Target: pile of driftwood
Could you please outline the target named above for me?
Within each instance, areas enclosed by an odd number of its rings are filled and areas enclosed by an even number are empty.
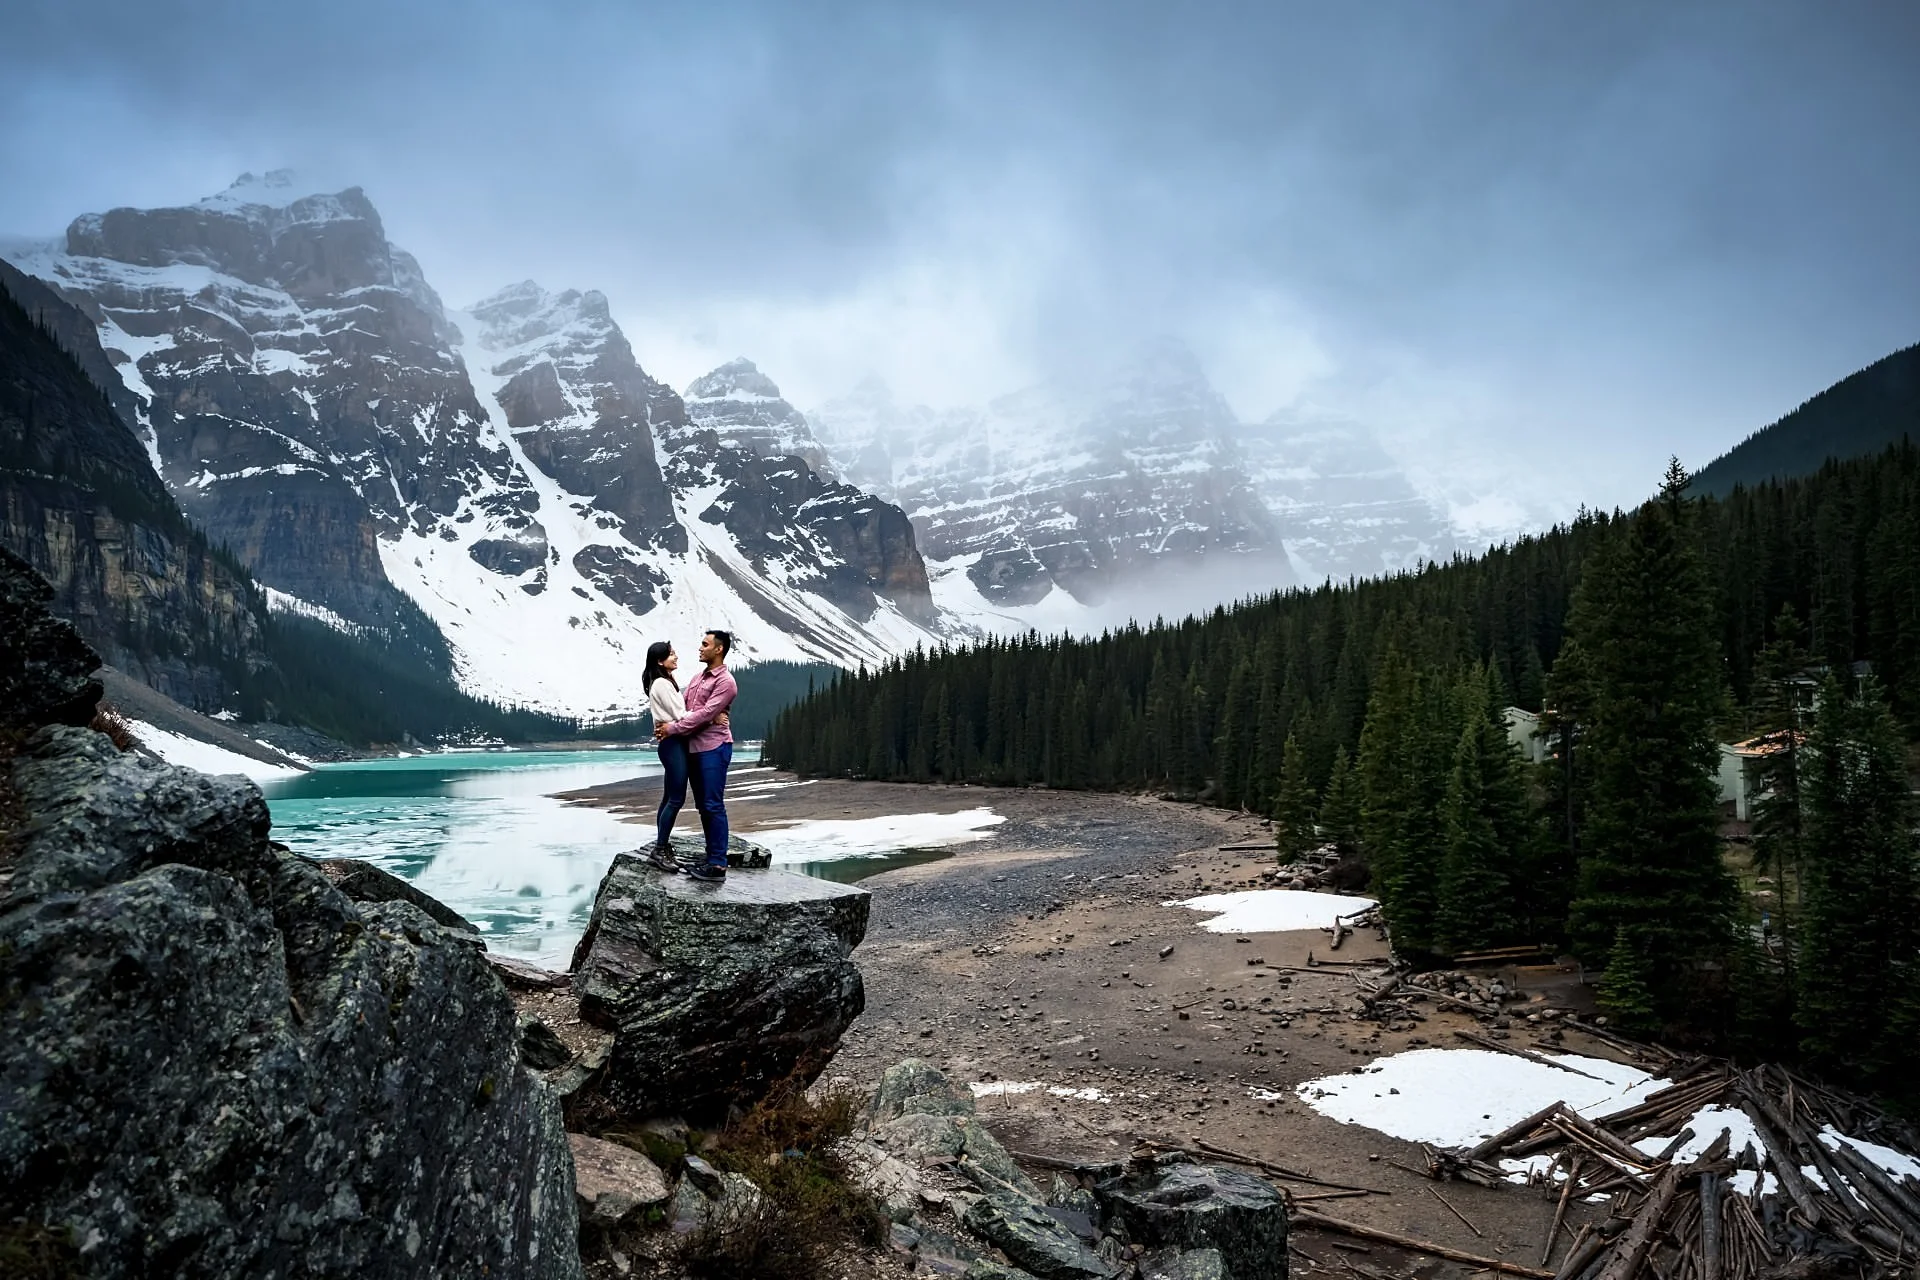
[[[1644,1274],[1667,1280],[1760,1280],[1767,1277],[1912,1277],[1920,1274],[1920,1181],[1889,1174],[1836,1134],[1906,1151],[1920,1151],[1914,1131],[1861,1099],[1813,1084],[1777,1066],[1744,1071],[1706,1058],[1673,1062],[1672,1084],[1634,1106],[1589,1121],[1562,1104],[1552,1105],[1463,1153],[1428,1149],[1430,1176],[1496,1186],[1508,1179],[1498,1161],[1550,1156],[1533,1179],[1557,1190],[1558,1205],[1544,1244],[1541,1267],[1558,1280],[1627,1280]],[[1736,1150],[1724,1123],[1704,1151],[1691,1142],[1703,1108],[1743,1112],[1760,1141],[1756,1150],[1742,1134]],[[1569,1203],[1609,1196],[1607,1218],[1571,1234],[1564,1231]],[[1554,1271],[1547,1271],[1564,1236],[1567,1244]]]

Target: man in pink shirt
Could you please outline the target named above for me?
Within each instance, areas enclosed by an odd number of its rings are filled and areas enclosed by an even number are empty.
[[[731,725],[715,720],[730,707],[737,694],[737,682],[724,665],[733,641],[729,631],[715,630],[705,633],[697,653],[705,668],[685,690],[686,715],[654,730],[657,739],[671,735],[687,737],[689,754],[689,780],[705,837],[706,861],[686,872],[691,877],[702,881],[723,882],[726,873],[729,833],[724,801],[725,782],[732,755]]]

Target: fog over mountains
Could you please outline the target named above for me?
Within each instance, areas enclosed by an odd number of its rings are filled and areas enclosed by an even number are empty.
[[[1103,378],[1034,386],[953,411],[903,404],[875,381],[803,414],[749,358],[727,363],[677,392],[648,374],[600,294],[518,282],[458,311],[445,305],[410,255],[387,240],[378,212],[360,189],[315,193],[282,172],[252,176],[190,207],[83,214],[53,243],[3,245],[0,254],[53,287],[91,317],[127,391],[133,430],[181,506],[255,572],[275,606],[352,630],[390,627],[414,600],[444,632],[464,686],[495,698],[579,714],[626,711],[646,642],[726,625],[740,632],[742,657],[870,663],[906,649],[1032,626],[1076,630],[1197,608],[1299,582],[1393,571],[1452,549],[1450,529],[1361,426],[1327,419],[1240,423],[1187,348],[1168,339],[1126,353]]]

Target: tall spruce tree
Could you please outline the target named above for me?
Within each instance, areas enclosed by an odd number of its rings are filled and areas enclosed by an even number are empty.
[[[1434,935],[1440,951],[1457,953],[1510,944],[1518,938],[1521,922],[1516,884],[1529,870],[1533,841],[1522,760],[1507,735],[1497,674],[1488,666],[1462,682],[1459,695],[1464,723],[1455,747],[1441,815],[1445,849],[1440,868]]]
[[[1273,812],[1274,827],[1279,858],[1283,862],[1292,861],[1317,844],[1314,818],[1315,796],[1309,773],[1305,752],[1297,738],[1290,734],[1283,745],[1281,774]]]
[[[1871,1088],[1903,1087],[1912,1097],[1912,1036],[1917,1029],[1915,979],[1920,976],[1920,865],[1916,859],[1914,816],[1901,735],[1879,688],[1869,678],[1856,696],[1847,697],[1835,681],[1827,683],[1806,752],[1806,815],[1803,854],[1805,908],[1801,931],[1797,1019],[1808,1059],[1825,1070]]]
[[[1339,747],[1336,752],[1328,783],[1320,803],[1319,822],[1326,837],[1335,847],[1343,859],[1355,856],[1359,852],[1361,818],[1359,786],[1354,774],[1350,757],[1345,747]]]
[[[1569,630],[1581,643],[1588,705],[1578,730],[1587,783],[1578,886],[1570,907],[1569,932],[1580,956],[1609,965],[1601,997],[1612,1012],[1639,1030],[1699,1013],[1706,992],[1705,971],[1726,958],[1736,897],[1733,881],[1721,861],[1717,829],[1717,749],[1714,726],[1722,695],[1715,601],[1693,530],[1686,472],[1672,460],[1659,497],[1633,514],[1623,535],[1606,545],[1589,566],[1572,606]],[[1644,989],[1646,998],[1609,995]],[[1630,961],[1632,974],[1612,971]]]

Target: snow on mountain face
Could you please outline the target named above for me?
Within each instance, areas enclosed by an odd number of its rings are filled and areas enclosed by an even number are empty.
[[[1205,570],[1219,593],[1205,603],[1271,589],[1293,581],[1277,526],[1249,484],[1235,446],[1235,417],[1183,347],[1164,343],[1140,352],[1118,377],[1092,391],[1041,386],[993,401],[985,409],[942,412],[898,406],[882,383],[870,382],[811,416],[816,433],[846,478],[897,501],[911,513],[942,604],[989,626],[994,615],[1018,624],[1039,619],[1066,625],[1094,605],[1126,603],[1149,617],[1165,604],[1139,588],[1173,569]]]
[[[634,687],[647,641],[672,638],[686,651],[707,627],[735,629],[741,656],[869,663],[914,644],[938,641],[924,570],[903,512],[820,477],[798,459],[763,459],[693,424],[677,394],[643,372],[600,295],[514,285],[457,316],[447,314],[412,258],[386,242],[377,212],[360,191],[304,195],[288,176],[274,173],[187,208],[115,211],[76,219],[65,240],[18,262],[86,310],[141,408],[138,428],[181,505],[247,562],[264,584],[363,627],[382,628],[407,611],[396,587],[419,603],[446,634],[464,687],[494,698],[572,712],[627,711],[643,701]]]
[[[1446,516],[1418,492],[1369,431],[1351,420],[1280,412],[1259,425],[1245,427],[1239,443],[1252,485],[1278,520],[1287,550],[1303,579],[1310,582],[1374,576],[1410,568],[1449,555],[1457,542]]]
[[[683,398],[689,415],[695,423],[714,432],[721,444],[767,458],[798,456],[822,476],[832,474],[828,455],[814,436],[806,417],[780,396],[779,387],[749,360],[742,358],[730,361],[688,385]]]

